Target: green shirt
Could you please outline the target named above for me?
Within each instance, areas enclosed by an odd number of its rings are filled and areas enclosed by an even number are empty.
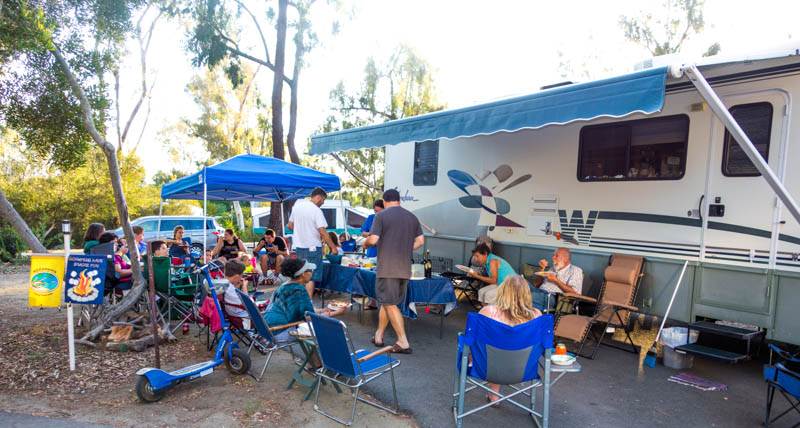
[[[86,242],[84,248],[83,247],[84,254],[89,254],[89,250],[93,247],[97,245],[99,245],[99,241],[95,240],[91,240]]]
[[[304,320],[305,311],[314,312],[314,308],[307,291],[303,285],[291,281],[280,286],[274,293],[264,318],[268,325],[272,327]],[[282,330],[272,332],[278,335]]]

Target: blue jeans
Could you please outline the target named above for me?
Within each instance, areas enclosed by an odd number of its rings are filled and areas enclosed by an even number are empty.
[[[322,258],[323,250],[322,252],[322,247],[316,247],[314,251],[310,251],[310,249],[302,248],[295,248],[296,256],[316,265],[316,269],[312,273],[311,281],[318,282],[322,280],[323,273]]]
[[[558,296],[557,294],[548,292],[531,286],[532,302],[533,306],[543,312],[550,311],[554,310],[556,306]],[[548,303],[548,296],[549,298],[549,306]]]

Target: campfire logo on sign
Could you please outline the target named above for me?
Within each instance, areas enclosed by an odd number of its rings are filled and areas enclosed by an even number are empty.
[[[103,300],[103,295],[106,261],[104,256],[89,255],[79,256],[70,256],[67,268],[66,293],[64,301],[83,304],[102,304]]]

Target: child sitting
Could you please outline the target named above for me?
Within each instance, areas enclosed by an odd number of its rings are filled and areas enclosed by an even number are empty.
[[[250,329],[250,322],[249,315],[241,300],[236,292],[236,288],[247,294],[247,287],[242,275],[245,270],[245,266],[240,259],[233,259],[226,262],[224,268],[224,275],[229,284],[225,292],[223,297],[225,312],[228,316],[238,318],[242,320],[242,328],[246,330]]]

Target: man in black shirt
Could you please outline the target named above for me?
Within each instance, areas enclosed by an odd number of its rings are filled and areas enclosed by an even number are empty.
[[[260,240],[252,253],[259,259],[259,263],[263,274],[266,274],[271,266],[280,266],[284,259],[289,257],[289,252],[285,240],[281,237],[276,237],[275,232],[271,229],[266,229],[264,233],[264,237]]]

